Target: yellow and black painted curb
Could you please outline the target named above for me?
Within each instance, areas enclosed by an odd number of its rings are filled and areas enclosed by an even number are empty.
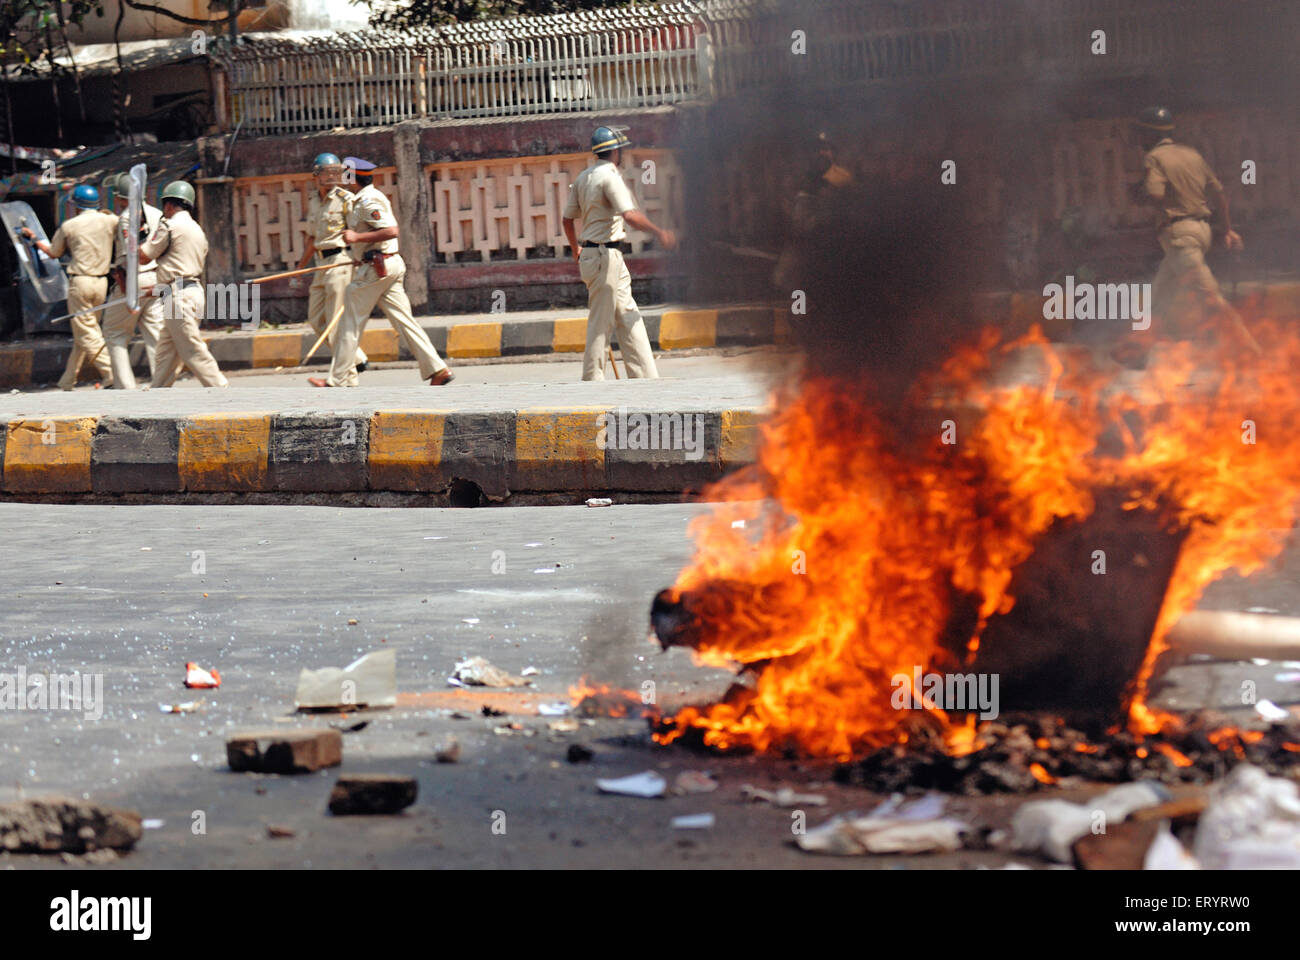
[[[10,495],[401,491],[435,493],[448,491],[454,481],[472,481],[489,497],[504,498],[513,493],[588,491],[675,493],[697,489],[754,460],[761,409],[661,411],[592,406],[474,412],[428,409],[288,413],[267,411],[176,416],[35,417],[9,420],[0,431],[0,492]]]

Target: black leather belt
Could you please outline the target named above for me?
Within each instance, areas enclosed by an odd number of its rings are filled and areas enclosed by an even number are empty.
[[[591,242],[582,242],[581,245],[584,248],[600,248],[621,249],[622,245],[622,241],[618,242],[599,243]]]
[[[334,247],[332,248],[318,248],[316,252],[318,255],[327,256],[333,256],[344,251],[344,247]]]
[[[67,274],[70,278],[75,277],[82,277],[96,279],[106,279],[111,274],[97,275],[80,274],[72,273]]]
[[[1201,215],[1181,215],[1183,216],[1174,217],[1167,220],[1165,225],[1167,226],[1179,222],[1189,220],[1193,220],[1205,222],[1209,222],[1209,218]]]

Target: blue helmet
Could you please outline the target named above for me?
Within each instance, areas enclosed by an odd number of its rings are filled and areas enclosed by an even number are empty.
[[[313,168],[314,172],[319,172],[324,168],[342,167],[342,162],[338,156],[332,153],[326,152],[316,156],[313,163]]]
[[[599,126],[594,130],[591,141],[591,151],[597,155],[631,145],[626,133],[626,127]]]
[[[74,205],[81,208],[98,208],[100,197],[99,191],[94,186],[87,184],[80,184],[73,191],[72,197]]]

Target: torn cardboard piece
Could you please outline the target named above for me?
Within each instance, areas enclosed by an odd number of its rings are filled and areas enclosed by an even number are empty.
[[[370,652],[342,669],[329,667],[316,670],[303,669],[300,674],[295,699],[296,710],[318,710],[392,707],[396,705],[396,657],[393,648]]]

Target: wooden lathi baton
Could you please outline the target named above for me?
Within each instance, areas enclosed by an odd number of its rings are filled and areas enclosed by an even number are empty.
[[[343,314],[345,306],[345,301],[340,303],[339,308],[335,313],[329,324],[325,328],[311,348],[300,363],[299,366],[306,366],[310,359],[334,329]]]
[[[260,284],[274,280],[292,277],[337,268],[343,266],[355,266],[357,261],[345,260],[337,263],[292,270],[273,274],[248,281],[251,284]]]

